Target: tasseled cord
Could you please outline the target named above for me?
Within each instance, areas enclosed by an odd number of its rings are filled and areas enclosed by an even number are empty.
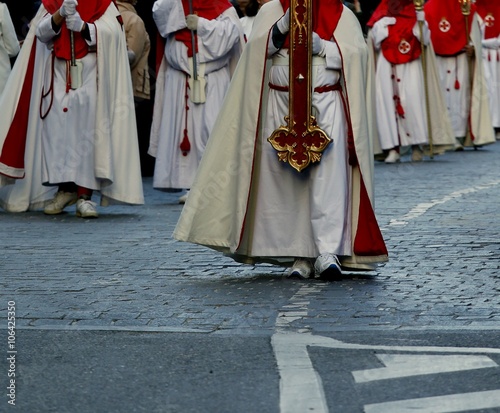
[[[392,65],[391,70],[392,68],[391,80],[392,78],[394,94],[393,98],[395,102],[395,107],[397,114],[402,118],[406,117],[405,116],[405,112],[403,106],[402,107],[400,96],[399,98],[398,85],[399,79],[397,79],[397,75],[396,70],[394,65]]]
[[[186,111],[185,118],[185,127],[183,133],[183,138],[181,142],[179,147],[182,152],[183,156],[187,156],[191,148],[190,142],[189,140],[187,127],[188,119],[188,112],[189,108],[188,101],[188,83],[186,79],[185,98],[185,107]]]

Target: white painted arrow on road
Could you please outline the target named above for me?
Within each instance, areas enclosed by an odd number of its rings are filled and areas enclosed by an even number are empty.
[[[352,372],[354,378],[357,383],[369,382],[379,380],[409,377],[423,375],[462,371],[494,367],[499,367],[496,363],[487,356],[465,355],[412,355],[390,354],[377,354],[376,357],[387,367],[373,369],[361,370]]]

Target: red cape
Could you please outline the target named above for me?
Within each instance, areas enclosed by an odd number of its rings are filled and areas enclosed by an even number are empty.
[[[396,17],[396,24],[388,26],[389,35],[381,44],[381,50],[385,58],[392,64],[402,64],[410,62],[419,58],[421,54],[421,48],[420,39],[416,38],[413,33],[413,28],[416,22],[416,14],[414,5],[411,0],[407,0],[400,2],[395,2],[392,0],[383,0],[379,5],[373,14],[367,25],[371,27],[379,20],[384,17]]]
[[[197,0],[193,0],[192,4],[193,8],[193,13],[203,18],[210,20],[216,19],[221,14],[229,8],[232,7],[231,3],[227,0],[213,0],[207,1]],[[188,56],[193,56],[191,31],[188,28],[176,32],[175,36],[176,40],[183,42],[188,47]],[[185,15],[191,14],[190,13],[188,0],[182,0]]]
[[[468,20],[469,33],[466,33],[466,19],[462,13],[460,5],[457,0],[429,0],[424,6],[426,18],[431,32],[431,39],[436,54],[443,56],[454,56],[463,50],[469,41],[469,36],[473,18],[475,11],[475,6],[471,5],[471,11]]]
[[[482,0],[476,0],[476,6],[477,12],[485,22],[485,39],[488,39],[498,37],[500,34],[500,1]]]
[[[92,23],[101,17],[105,12],[109,6],[112,0],[85,0],[78,3],[77,10],[84,22]],[[70,31],[67,29],[65,21],[62,26],[60,34],[54,40],[54,51],[56,56],[68,60],[71,58],[70,45]],[[88,46],[82,35],[76,31],[74,34],[75,54],[75,58],[83,58],[88,52]],[[54,14],[61,6],[64,0],[41,0],[45,8],[49,13]]]

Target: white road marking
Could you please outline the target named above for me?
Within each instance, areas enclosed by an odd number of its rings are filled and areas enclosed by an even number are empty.
[[[339,349],[392,351],[416,353],[433,353],[476,354],[500,354],[500,349],[492,348],[457,347],[419,346],[393,346],[346,343],[332,338],[299,333],[282,333],[274,333],[271,340],[280,375],[280,412],[285,413],[300,413],[311,411],[318,413],[326,413],[335,411],[328,408],[321,379],[312,364],[307,348],[312,346],[319,347]],[[404,413],[396,408],[393,410],[379,410],[385,413]],[[435,410],[431,413],[440,413]],[[494,407],[500,407],[499,403]],[[369,412],[365,413],[374,413],[377,411]],[[423,410],[430,413],[431,411]]]
[[[290,301],[288,305],[282,307],[282,311],[279,312],[277,318],[275,325],[276,332],[283,332],[289,330],[292,322],[303,318],[308,315],[308,306],[310,302],[308,298],[309,295],[318,293],[325,288],[326,284],[304,284],[290,299]]]
[[[452,413],[470,411],[475,411],[482,409],[496,408],[500,407],[500,390],[487,391],[441,396],[406,400],[366,405],[364,408],[366,413]]]
[[[295,335],[283,334],[278,333],[272,336],[272,344],[280,374],[280,411],[284,413],[302,413],[306,412],[323,413],[329,412],[324,393],[322,382],[320,377],[314,368],[308,353],[307,347],[293,339]],[[297,334],[302,337],[310,335]]]
[[[291,323],[308,315],[309,295],[320,292],[326,285],[303,285],[290,300],[290,304],[284,307],[278,315],[275,327],[276,331],[271,340],[280,376],[280,409],[282,413],[302,413],[314,408],[314,413],[324,413],[329,412],[321,380],[314,368],[307,352],[307,346],[315,346],[335,348],[362,349],[397,351],[483,354],[500,354],[500,349],[480,348],[421,347],[375,346],[351,344],[320,336],[311,336],[309,328],[301,328],[298,332],[292,333]],[[423,215],[432,208],[468,194],[488,189],[500,184],[500,179],[484,184],[455,191],[439,199],[417,205],[406,214],[397,219],[392,219],[382,230],[408,225],[410,221]],[[404,413],[394,409],[393,413]],[[380,410],[385,413],[392,413],[387,410]],[[432,413],[441,413],[434,410]]]
[[[361,383],[380,380],[408,377],[449,372],[454,372],[494,367],[498,367],[497,363],[485,356],[469,355],[412,355],[390,354],[376,354],[377,358],[387,367],[362,370],[352,372],[354,378],[357,383]]]
[[[402,217],[397,219],[392,219],[388,225],[388,227],[395,226],[403,226],[407,225],[409,221],[419,217],[423,215],[430,209],[435,206],[446,203],[451,200],[459,198],[465,195],[488,189],[492,187],[500,184],[500,180],[499,180],[484,184],[455,191],[447,195],[440,199],[430,201],[419,204]]]

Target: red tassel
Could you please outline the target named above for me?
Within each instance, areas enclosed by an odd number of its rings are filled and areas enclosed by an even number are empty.
[[[488,61],[491,61],[491,55],[492,54],[488,53]]]
[[[460,89],[460,81],[459,83],[458,79],[456,79],[455,84],[455,88],[456,90]]]
[[[399,116],[404,118],[405,112],[401,104],[399,99],[398,99],[396,107],[397,112]]]
[[[187,129],[184,129],[184,136],[182,141],[180,145],[180,148],[183,154],[183,156],[187,156],[189,151],[190,151],[190,143],[187,132]]]
[[[497,51],[497,62],[500,61],[500,52]]]

